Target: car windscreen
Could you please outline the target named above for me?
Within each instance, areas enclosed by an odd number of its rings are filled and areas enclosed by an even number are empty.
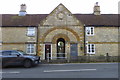
[[[23,55],[27,54],[26,53],[22,51],[18,51]]]

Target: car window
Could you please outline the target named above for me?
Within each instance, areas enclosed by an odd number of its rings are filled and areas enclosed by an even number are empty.
[[[2,51],[2,55],[11,55],[11,51]]]
[[[19,53],[17,51],[12,51],[11,55],[14,56],[12,55],[17,56]]]
[[[0,51],[0,57],[2,55],[2,51]]]
[[[21,51],[18,52],[22,55],[27,54],[25,52]]]

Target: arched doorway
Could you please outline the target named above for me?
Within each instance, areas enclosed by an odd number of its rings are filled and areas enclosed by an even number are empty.
[[[63,38],[59,38],[57,41],[57,57],[58,59],[62,59],[65,58],[65,40]]]

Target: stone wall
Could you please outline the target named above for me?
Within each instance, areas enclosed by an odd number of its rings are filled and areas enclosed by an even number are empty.
[[[44,21],[43,19],[42,25],[51,25],[54,26],[52,25],[57,26],[63,26],[72,25],[81,24],[79,20],[63,5],[61,4],[55,8],[49,15],[49,17],[48,15]]]
[[[35,37],[28,37],[27,34],[27,27],[2,27],[2,41],[5,43],[14,43],[27,42],[36,42],[36,34]]]
[[[118,27],[94,27],[94,36],[88,36],[86,37],[86,41],[88,41],[88,44],[95,44],[95,55],[97,56],[102,55],[106,55],[106,53],[107,53],[112,56],[118,56]]]
[[[88,42],[118,42],[118,27],[94,27],[94,36],[87,36],[86,39]]]
[[[3,44],[2,46],[2,50],[21,50],[26,52],[26,44]]]
[[[15,43],[17,44],[3,44],[2,46],[2,50],[21,50],[27,53],[27,45],[25,44],[19,44]],[[35,53],[36,55],[36,48],[35,49],[34,55]],[[33,45],[36,47],[36,45],[36,44]]]
[[[2,27],[2,43],[3,41],[2,46],[2,50],[21,50],[25,52],[26,52],[27,48],[27,43],[31,42],[35,44],[36,42],[37,35],[36,37],[37,33],[36,31],[36,35],[33,37],[28,37],[27,34],[27,27]],[[36,51],[35,49],[35,53],[36,55]],[[36,45],[35,46],[36,48]]]
[[[107,52],[110,56],[118,56],[118,44],[95,44],[95,52],[96,54],[95,55],[97,56],[101,55],[105,56]]]
[[[93,63],[100,62],[119,62],[119,57],[117,56],[79,56],[75,59],[62,59],[54,60],[50,60],[49,63],[69,63],[67,62],[72,63],[74,62],[75,63],[86,63],[95,62]],[[43,59],[42,62],[44,63]]]

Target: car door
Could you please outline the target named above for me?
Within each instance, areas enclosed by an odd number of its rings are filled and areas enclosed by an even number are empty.
[[[5,65],[10,65],[12,63],[11,60],[11,51],[2,51],[2,64]]]
[[[11,51],[11,61],[13,65],[21,65],[23,61],[24,58],[23,57],[18,51]]]

